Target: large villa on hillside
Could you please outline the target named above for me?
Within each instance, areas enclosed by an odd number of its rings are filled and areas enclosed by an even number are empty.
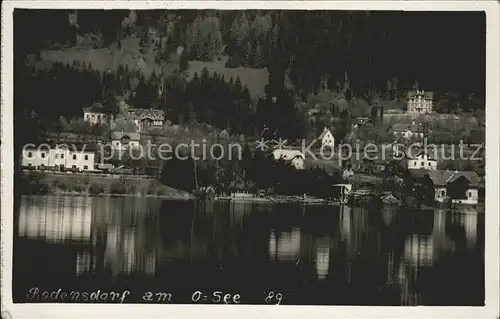
[[[425,114],[432,113],[433,109],[433,104],[434,92],[428,92],[421,90],[416,90],[408,92],[407,97],[407,113],[412,114]]]
[[[106,108],[100,103],[95,103],[90,106],[83,108],[84,120],[92,125],[101,124],[112,124],[114,117],[111,111]]]
[[[163,110],[153,109],[152,108],[148,109],[143,109],[131,108],[126,110],[128,116],[132,118],[136,125],[138,129],[138,131],[142,132],[146,131],[150,128],[161,128],[165,122],[165,116]]]
[[[100,103],[95,103],[90,106],[83,108],[84,121],[91,125],[106,124],[113,128],[115,119],[119,116],[128,116],[135,122],[138,132],[145,132],[151,128],[161,128],[165,122],[165,115],[163,110],[153,109],[130,108],[126,107],[118,114],[116,115]]]

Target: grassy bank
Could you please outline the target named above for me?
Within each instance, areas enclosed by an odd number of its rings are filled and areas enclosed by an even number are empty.
[[[191,194],[165,185],[154,179],[137,179],[123,176],[119,179],[99,177],[91,177],[83,175],[70,174],[66,175],[55,175],[48,173],[42,173],[40,174],[19,176],[19,186],[16,185],[22,193],[29,194],[85,194],[97,196],[109,195],[118,196],[131,196],[152,197],[174,199],[190,199],[194,198]]]

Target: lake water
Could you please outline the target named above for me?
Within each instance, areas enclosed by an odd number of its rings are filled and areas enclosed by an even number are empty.
[[[14,249],[13,292],[14,302],[43,302],[41,291],[67,291],[90,292],[131,291],[124,302],[141,303],[145,293],[170,293],[171,303],[193,303],[193,293],[199,291],[209,298],[194,296],[197,303],[212,303],[214,291],[240,295],[240,302],[248,304],[341,305],[484,305],[484,213],[471,208],[458,210],[367,209],[359,207],[306,207],[296,204],[279,205],[219,202],[185,202],[126,197],[65,196],[22,196],[16,205]],[[35,298],[29,289],[37,289],[41,293]],[[105,298],[94,302],[111,302]],[[266,299],[271,291],[273,297]]]

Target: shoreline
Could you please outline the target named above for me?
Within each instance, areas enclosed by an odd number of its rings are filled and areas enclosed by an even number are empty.
[[[80,196],[93,197],[136,197],[136,198],[140,197],[156,199],[175,200],[181,200],[185,201],[196,200],[196,198],[192,195],[186,196],[178,195],[180,196],[164,195],[140,194],[117,194],[109,193],[91,194],[88,192],[78,192],[56,191],[49,191],[48,193],[40,194],[23,193],[22,195],[34,196],[33,195],[43,196],[64,195]]]

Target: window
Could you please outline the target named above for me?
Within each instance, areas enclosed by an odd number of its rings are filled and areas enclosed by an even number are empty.
[[[45,153],[41,153],[41,157],[44,158],[45,158]]]
[[[72,165],[72,168],[75,169],[78,167],[76,165]]]
[[[41,164],[41,167],[44,167],[44,164]]]
[[[431,166],[431,164],[432,163],[428,162],[428,166]]]
[[[32,158],[33,156],[32,152],[28,152],[28,158]]]
[[[86,170],[88,170],[88,166],[86,165],[84,165],[83,169]]]
[[[424,162],[421,162],[421,167],[424,167]]]
[[[86,115],[86,118],[89,119],[90,119],[90,115]]]
[[[28,166],[31,167],[33,165],[30,163],[28,163]]]
[[[92,116],[93,120],[95,117],[95,115],[93,113]]]
[[[444,197],[445,195],[445,191],[443,190],[441,190],[441,197]]]
[[[61,159],[64,159],[64,154],[61,154]]]
[[[470,190],[468,193],[468,197],[471,198],[472,197],[472,193]]]
[[[85,155],[84,158],[86,160],[88,160],[88,155]]]
[[[77,159],[77,155],[75,153],[73,156],[73,160],[76,160]]]

